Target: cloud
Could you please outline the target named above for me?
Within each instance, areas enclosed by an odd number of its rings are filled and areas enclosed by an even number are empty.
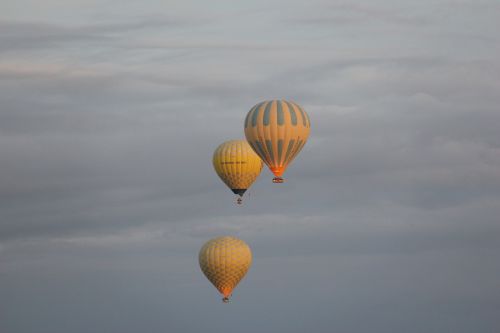
[[[17,50],[47,48],[59,46],[66,44],[90,43],[101,44],[108,43],[112,44],[117,41],[117,36],[128,33],[145,29],[176,27],[186,24],[187,22],[179,18],[155,15],[137,20],[124,23],[107,23],[72,26],[59,25],[45,22],[0,21],[0,41],[1,43],[0,52],[7,52],[11,53]]]
[[[392,6],[388,7],[377,5],[372,5],[345,3],[334,3],[328,2],[321,5],[322,11],[313,10],[314,15],[300,15],[290,20],[291,23],[298,24],[309,24],[334,26],[351,25],[369,25],[375,23],[373,22],[401,26],[420,26],[431,23],[428,17],[421,15],[409,14],[397,6]]]

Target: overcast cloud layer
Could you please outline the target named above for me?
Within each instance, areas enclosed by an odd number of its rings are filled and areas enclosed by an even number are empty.
[[[0,3],[0,329],[1,333],[176,332],[313,332],[498,333],[500,329],[500,5],[496,0],[353,1],[217,1],[19,0]],[[243,120],[248,110],[259,101],[276,98],[291,99],[306,108],[313,124],[310,140],[286,173],[286,184],[273,186],[270,172],[265,169],[240,208],[235,205],[233,195],[217,177],[211,165],[212,152],[222,141],[243,137]],[[227,234],[243,238],[253,249],[255,263],[227,306],[198,269],[197,251],[208,238]]]

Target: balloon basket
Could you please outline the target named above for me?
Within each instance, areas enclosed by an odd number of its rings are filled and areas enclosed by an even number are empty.
[[[276,177],[274,178],[273,178],[272,182],[275,183],[284,183],[284,179],[280,177]]]
[[[236,201],[237,204],[240,205],[242,204],[242,199],[240,198],[239,197]]]
[[[223,303],[229,303],[229,298],[228,297],[224,297],[222,300]]]

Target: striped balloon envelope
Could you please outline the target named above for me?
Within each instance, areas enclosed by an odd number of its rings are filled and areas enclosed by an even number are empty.
[[[284,100],[269,100],[257,104],[249,111],[246,117],[244,126],[246,139],[252,148],[276,176],[272,181],[276,183],[283,183],[282,176],[288,166],[301,150],[306,142],[310,132],[310,121],[308,116],[302,107],[295,103]]]

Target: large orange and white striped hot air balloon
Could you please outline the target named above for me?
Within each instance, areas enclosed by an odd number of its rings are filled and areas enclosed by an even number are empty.
[[[235,237],[227,236],[213,238],[203,245],[199,253],[199,264],[201,269],[204,274],[223,296],[223,302],[227,303],[234,289],[246,274],[250,267],[252,262],[252,254],[249,246],[243,241]]]
[[[260,103],[254,106],[248,113],[246,117],[244,126],[246,139],[253,149],[275,175],[273,183],[283,183],[282,176],[288,166],[304,146],[309,135],[310,129],[310,121],[308,115],[298,104],[284,100],[268,100]]]

